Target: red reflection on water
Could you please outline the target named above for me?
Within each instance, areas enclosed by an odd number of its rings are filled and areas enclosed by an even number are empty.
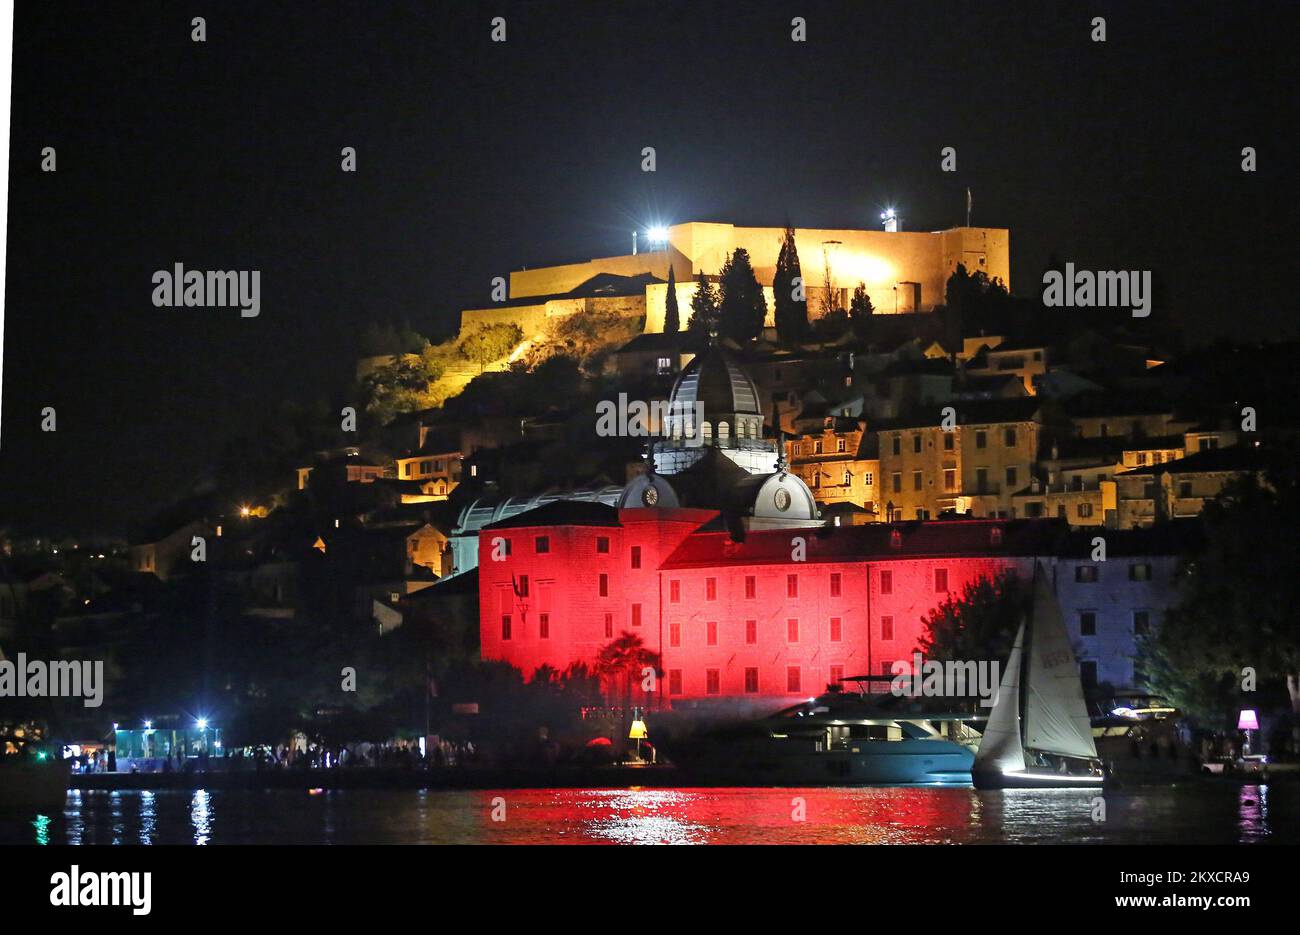
[[[878,843],[965,842],[974,839],[980,802],[970,788],[912,787],[908,788],[707,789],[505,790],[474,793],[484,843],[663,843]]]

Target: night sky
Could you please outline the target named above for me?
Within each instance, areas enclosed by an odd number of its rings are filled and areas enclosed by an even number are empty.
[[[974,224],[1011,228],[1013,290],[1030,294],[1050,253],[1092,269],[1155,269],[1195,338],[1294,336],[1295,200],[1281,193],[1295,156],[1282,140],[1294,116],[1296,7],[1274,4],[667,3],[632,4],[237,3],[19,3],[15,28],[7,301],[0,480],[0,527],[119,534],[204,476],[221,444],[288,396],[306,400],[343,392],[367,320],[403,320],[436,336],[450,334],[462,306],[487,304],[491,278],[513,269],[629,252],[632,228],[688,220],[819,227],[876,227],[882,206],[897,204],[907,229],[939,229],[961,223],[966,186],[974,190]],[[262,315],[244,320],[236,309],[153,308],[151,274],[178,261],[193,269],[261,269]],[[939,171],[941,147],[957,147],[958,173]],[[357,147],[359,172],[340,172],[341,147]],[[57,407],[58,432],[39,432],[41,407]],[[641,147],[657,147],[658,172],[640,172]],[[508,42],[490,42],[490,19],[507,17]],[[58,172],[40,172],[41,147],[57,148]],[[1242,173],[1240,149],[1258,149],[1259,172]],[[190,18],[207,17],[207,43],[192,43]],[[791,17],[807,18],[808,42],[790,41]],[[1106,43],[1089,40],[1093,15],[1107,17]]]

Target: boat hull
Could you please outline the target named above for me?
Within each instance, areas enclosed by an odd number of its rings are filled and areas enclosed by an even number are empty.
[[[944,741],[920,740],[867,744],[875,749],[864,751],[792,752],[751,750],[740,756],[710,757],[708,761],[682,762],[683,771],[701,782],[731,785],[772,786],[799,785],[970,785],[973,752],[961,746]]]
[[[1070,775],[1048,770],[1027,770],[1022,772],[976,771],[972,773],[972,783],[979,789],[1038,788],[1060,788],[1083,787],[1102,788],[1106,778],[1101,775]]]

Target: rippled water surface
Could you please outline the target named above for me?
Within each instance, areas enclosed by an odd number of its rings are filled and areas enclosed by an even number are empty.
[[[1300,783],[1269,787],[1192,783],[1187,785],[1107,791],[1098,804],[1096,790],[1021,790],[994,792],[962,788],[565,789],[477,791],[354,790],[311,793],[303,791],[71,791],[62,814],[0,816],[0,843],[112,844],[599,843],[1300,843]]]

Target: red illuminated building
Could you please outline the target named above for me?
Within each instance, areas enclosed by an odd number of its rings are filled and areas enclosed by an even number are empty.
[[[576,662],[593,666],[601,648],[627,631],[660,656],[662,676],[648,702],[678,708],[710,701],[753,702],[757,708],[814,695],[846,675],[890,674],[893,661],[911,659],[925,614],[967,583],[1012,566],[1027,572],[1035,556],[1047,555],[1063,527],[1051,521],[961,520],[837,527],[821,523],[811,491],[785,469],[775,440],[762,438],[758,393],[743,371],[715,346],[692,361],[673,386],[674,413],[661,439],[651,446],[647,473],[626,486],[617,505],[562,499],[487,525],[479,531],[478,556],[482,657],[509,662],[528,676],[544,664],[561,672]]]

